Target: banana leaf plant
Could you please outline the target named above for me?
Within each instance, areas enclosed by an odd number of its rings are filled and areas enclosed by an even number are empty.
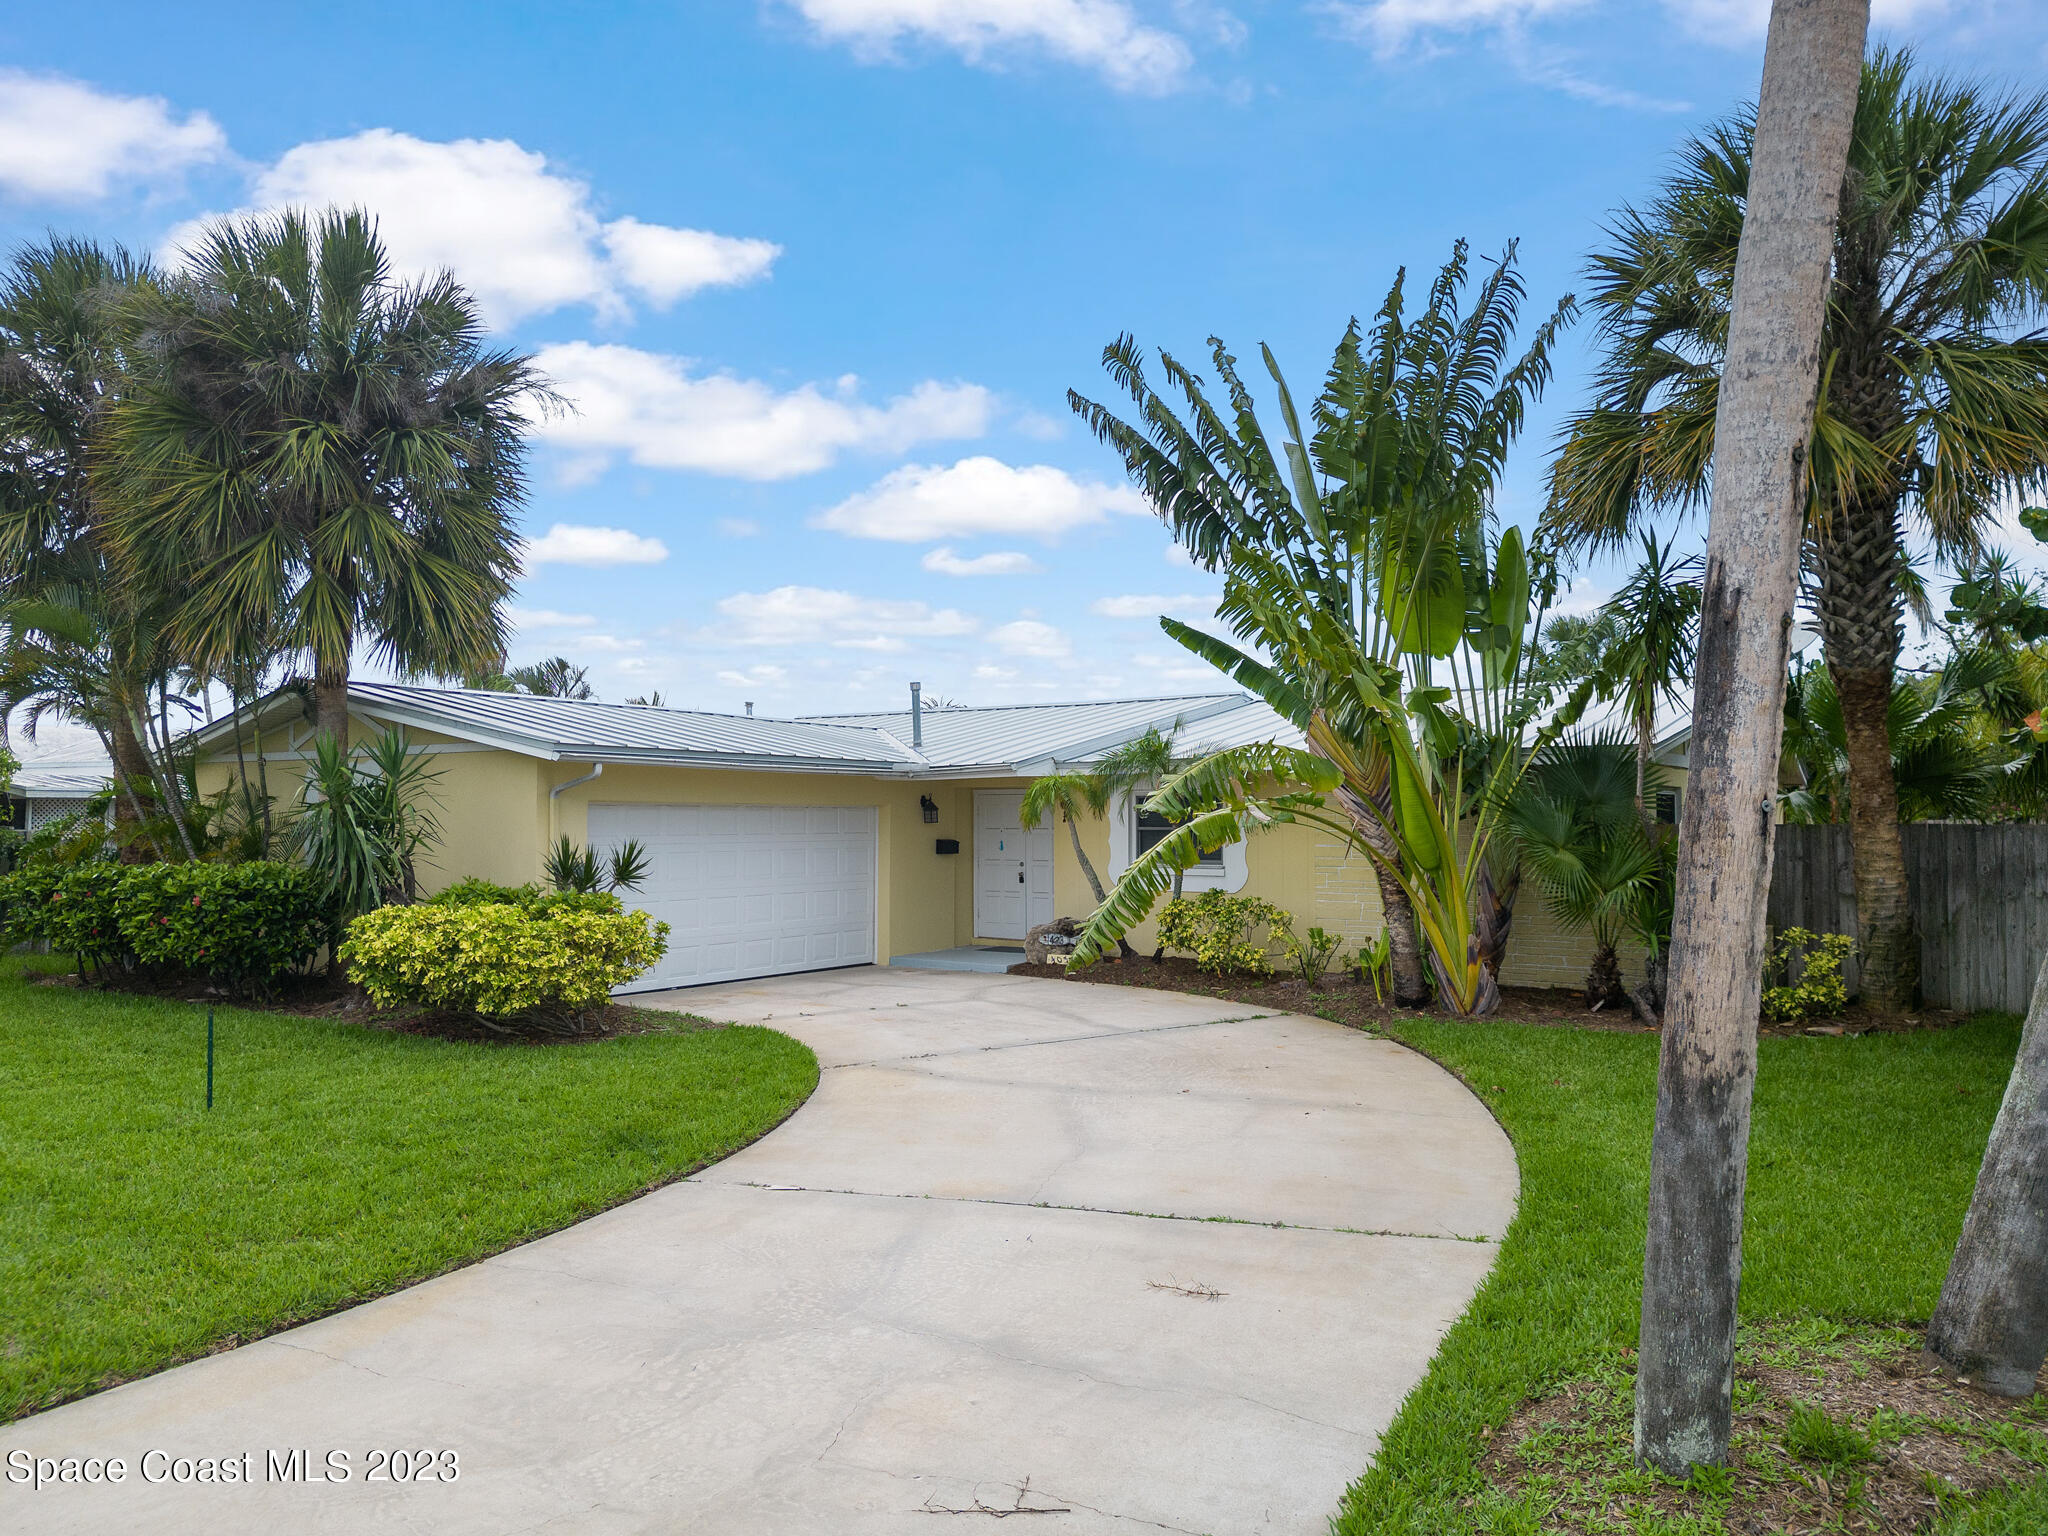
[[[1442,1006],[1461,1015],[1491,1011],[1519,875],[1494,846],[1503,810],[1533,751],[1574,721],[1592,691],[1585,683],[1539,726],[1548,691],[1533,684],[1534,639],[1556,582],[1555,564],[1514,529],[1494,529],[1490,501],[1508,448],[1550,373],[1549,350],[1572,308],[1562,303],[1518,360],[1508,355],[1522,293],[1511,246],[1464,307],[1468,255],[1462,243],[1432,286],[1425,312],[1409,320],[1398,277],[1367,338],[1355,322],[1343,334],[1306,429],[1272,352],[1262,349],[1286,434],[1275,452],[1232,355],[1212,338],[1212,361],[1228,395],[1228,414],[1211,403],[1200,378],[1162,352],[1163,371],[1185,402],[1187,420],[1148,384],[1136,344],[1124,337],[1105,351],[1105,368],[1137,405],[1137,425],[1074,393],[1069,401],[1125,466],[1197,564],[1225,578],[1218,614],[1234,639],[1161,618],[1165,633],[1263,699],[1300,732],[1303,744],[1261,743],[1210,753],[1164,783],[1146,806],[1182,824],[1127,868],[1078,940],[1074,964],[1088,964],[1139,920],[1201,852],[1277,824],[1302,821],[1333,832],[1373,861],[1387,918],[1397,1001],[1418,1002],[1420,961],[1425,955]]]

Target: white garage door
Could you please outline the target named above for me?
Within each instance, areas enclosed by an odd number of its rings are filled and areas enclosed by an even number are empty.
[[[876,814],[874,807],[804,807],[598,804],[589,807],[588,842],[603,853],[633,837],[645,845],[651,862],[647,879],[626,899],[671,925],[667,952],[658,965],[622,990],[639,991],[873,962],[875,958]]]

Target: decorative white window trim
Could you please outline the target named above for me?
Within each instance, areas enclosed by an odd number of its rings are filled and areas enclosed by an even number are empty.
[[[1241,890],[1248,880],[1248,863],[1244,841],[1224,845],[1221,863],[1198,864],[1183,872],[1183,891],[1188,894],[1197,894],[1215,888],[1231,894]],[[1134,805],[1145,792],[1119,794],[1111,803],[1108,818],[1109,854],[1109,880],[1116,880],[1133,862],[1136,844]]]

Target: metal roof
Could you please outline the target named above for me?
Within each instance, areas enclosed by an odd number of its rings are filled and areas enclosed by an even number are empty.
[[[85,798],[96,794],[106,786],[111,772],[109,762],[103,756],[96,759],[41,760],[24,763],[13,775],[7,787],[10,793],[28,798]]]
[[[1299,740],[1271,710],[1239,693],[925,711],[921,751],[912,749],[909,711],[784,719],[376,682],[351,682],[351,710],[367,719],[403,724],[544,759],[712,766],[927,777],[1036,773],[1056,762],[1088,762],[1151,727],[1169,729],[1178,722],[1189,749],[1271,738]],[[221,720],[200,734],[203,748],[225,748],[231,723]]]
[[[351,681],[351,707],[367,715],[459,735],[547,758],[666,761],[883,772],[920,766],[916,756],[881,730],[480,690],[455,690]]]
[[[1154,726],[1164,730],[1180,719],[1186,728],[1224,713],[1235,713],[1251,702],[1242,693],[973,708],[926,709],[923,713],[921,754],[925,766],[940,771],[1089,760]],[[805,717],[814,724],[882,730],[904,744],[912,737],[912,722],[907,708],[896,712]]]

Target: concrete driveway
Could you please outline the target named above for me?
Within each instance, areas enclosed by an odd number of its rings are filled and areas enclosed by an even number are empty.
[[[0,1430],[0,1478],[9,1453],[126,1458],[127,1483],[36,1491],[0,1480],[0,1529],[24,1532],[564,1532],[787,1536],[971,1530],[1012,1508],[1056,1510],[1026,1522],[1037,1533],[1318,1532],[1492,1261],[1518,1187],[1510,1146],[1482,1105],[1423,1057],[1323,1022],[1178,995],[1016,978],[863,968],[638,998],[720,1019],[766,1023],[809,1042],[826,1068],[817,1095],[783,1127],[721,1165],[563,1232],[398,1294]],[[143,1482],[137,1467],[147,1451],[246,1464],[251,1484]],[[457,1452],[460,1480],[365,1481],[371,1452]],[[330,1452],[346,1453],[349,1481],[314,1481]]]

